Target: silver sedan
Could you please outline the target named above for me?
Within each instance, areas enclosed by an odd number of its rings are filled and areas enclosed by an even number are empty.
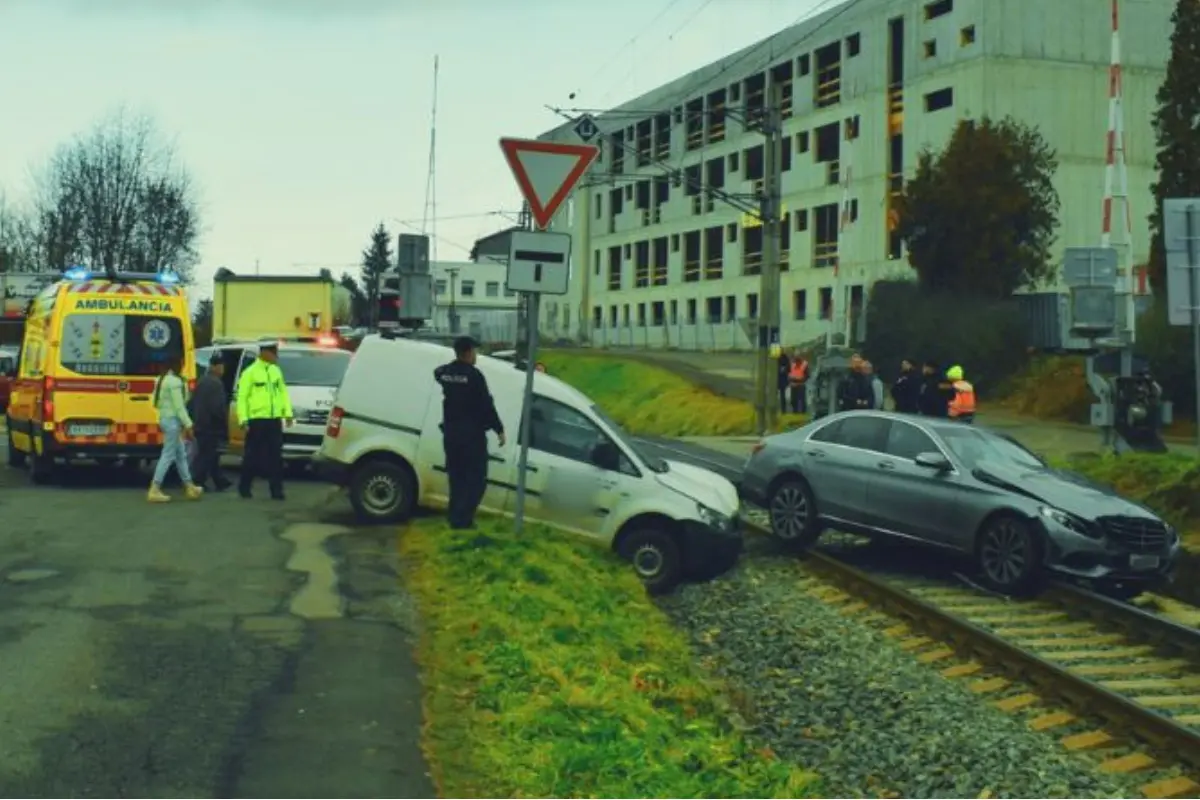
[[[977,563],[984,581],[996,590],[1015,595],[1033,589],[1047,570],[1093,581],[1124,594],[1134,594],[1167,576],[1178,556],[1180,544],[1174,529],[1148,509],[1074,473],[1055,469],[1011,438],[988,429],[959,422],[879,411],[852,411],[824,418],[796,430],[764,439],[747,461],[739,487],[743,498],[768,510],[774,536],[800,549],[812,546],[827,527],[965,554]]]

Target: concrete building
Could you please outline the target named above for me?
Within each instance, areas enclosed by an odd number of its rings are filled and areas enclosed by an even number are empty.
[[[430,265],[434,283],[434,315],[430,324],[433,330],[466,334],[488,343],[515,341],[518,296],[506,288],[506,265],[494,262],[438,262]],[[458,316],[457,331],[451,324],[452,313]]]
[[[744,109],[762,107],[768,82],[781,84],[787,142],[782,153],[785,269],[781,282],[783,342],[810,341],[830,329],[837,263],[852,315],[858,314],[870,283],[884,276],[912,274],[894,227],[893,201],[924,147],[941,148],[960,119],[1012,116],[1037,126],[1058,153],[1057,187],[1062,204],[1057,247],[1097,245],[1101,236],[1110,53],[1110,4],[1101,0],[852,0],[597,117],[603,153],[552,226],[574,234],[573,283],[570,295],[543,303],[542,334],[597,343],[715,349],[749,347],[750,320],[757,316],[762,253],[761,225],[751,213],[762,186],[763,135],[743,129]],[[1174,0],[1122,0],[1121,32],[1129,193],[1133,219],[1132,264],[1146,261],[1155,145],[1150,123],[1165,70]],[[568,123],[540,137],[552,141],[579,141]],[[839,226],[844,195],[851,213],[844,231]],[[710,187],[733,197],[733,205],[706,191]],[[688,179],[670,176],[681,168]]]

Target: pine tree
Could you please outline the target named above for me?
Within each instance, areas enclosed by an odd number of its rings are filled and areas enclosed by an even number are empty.
[[[392,266],[391,235],[381,222],[372,232],[369,246],[362,254],[361,288],[366,299],[372,327],[377,321],[378,305],[382,281],[386,273]]]
[[[1158,180],[1153,186],[1154,204],[1150,218],[1152,238],[1148,278],[1157,297],[1165,297],[1165,257],[1162,226],[1162,201],[1167,198],[1200,197],[1200,0],[1179,0],[1172,17],[1173,29],[1166,78],[1156,95],[1159,106],[1153,120],[1158,150],[1156,161]]]

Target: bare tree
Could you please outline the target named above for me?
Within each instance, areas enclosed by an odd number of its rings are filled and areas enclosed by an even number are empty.
[[[61,147],[41,172],[36,187],[35,222],[39,252],[49,267],[60,269],[79,263],[105,270],[157,271],[170,266],[187,281],[198,258],[195,246],[199,230],[199,216],[193,183],[175,155],[174,148],[162,138],[150,117],[129,115],[122,109],[100,121],[91,131]]]
[[[0,193],[0,271],[29,272],[41,271],[44,267],[39,258],[34,227],[30,214],[25,210],[9,202],[4,195]]]

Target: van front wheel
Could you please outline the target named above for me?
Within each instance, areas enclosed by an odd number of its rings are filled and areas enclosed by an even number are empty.
[[[633,565],[635,572],[650,595],[659,595],[669,593],[682,581],[684,572],[682,556],[678,543],[670,533],[653,528],[640,528],[630,532],[622,543],[620,554]]]
[[[374,459],[365,462],[355,470],[350,486],[350,501],[359,519],[364,522],[377,524],[403,521],[411,516],[415,506],[415,486],[410,473],[405,467],[390,460]]]

